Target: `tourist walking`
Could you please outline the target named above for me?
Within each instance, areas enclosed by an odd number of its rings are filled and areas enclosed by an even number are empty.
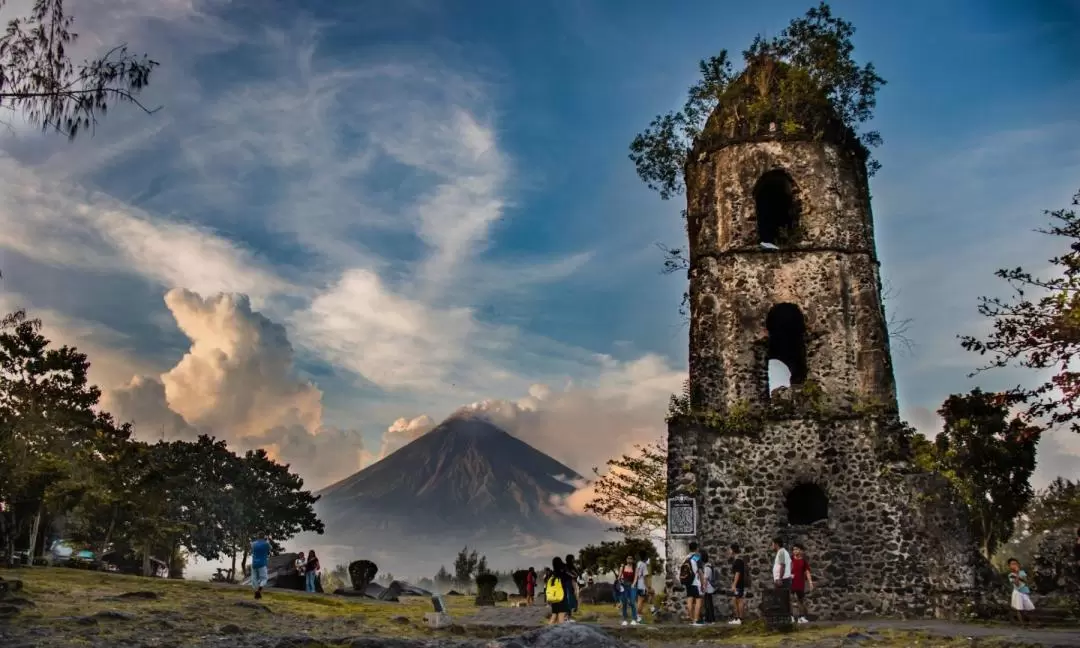
[[[535,589],[537,575],[535,570],[531,565],[528,569],[526,576],[526,605],[531,607],[534,603]]]
[[[319,560],[314,550],[308,552],[307,561],[305,567],[306,581],[305,583],[307,592],[312,593],[316,592],[316,583],[321,569]]]
[[[706,624],[711,624],[715,623],[714,595],[715,594],[714,579],[715,578],[714,569],[707,551],[701,551],[701,558],[704,576],[702,593],[703,599],[703,604],[702,621]]]
[[[545,581],[545,600],[549,604],[551,612],[548,624],[556,624],[568,621],[570,606],[569,596],[573,590],[573,582],[562,559],[555,557],[552,561],[552,566],[550,574]]]
[[[573,621],[573,616],[578,610],[580,591],[580,575],[575,565],[575,561],[574,556],[568,554],[565,560],[564,567],[565,571],[571,582],[571,586],[567,594],[568,604],[567,617],[567,621]]]
[[[783,539],[777,538],[772,541],[771,548],[774,553],[773,568],[773,576],[775,587],[789,589],[791,586],[792,574],[791,557],[788,551],[784,548]]]
[[[1030,598],[1030,588],[1027,581],[1028,577],[1027,573],[1021,568],[1019,561],[1015,558],[1008,559],[1009,577],[1013,588],[1011,600],[1011,606],[1016,612],[1018,621],[1022,624],[1026,623],[1026,614],[1035,610],[1034,606]]]
[[[621,592],[622,616],[622,626],[637,625],[638,621],[636,578],[636,565],[633,555],[628,555],[618,575],[618,582]]]
[[[702,609],[702,589],[704,577],[697,541],[689,544],[690,553],[680,566],[679,579],[686,591],[687,603],[687,614],[692,626],[702,626],[700,620]]]
[[[642,613],[643,607],[649,597],[649,589],[648,585],[649,571],[648,552],[643,550],[639,554],[635,570],[635,576],[634,593],[638,612],[637,617],[638,624],[643,623]]]
[[[793,549],[793,555],[791,563],[792,575],[791,591],[794,597],[793,607],[797,605],[799,615],[797,621],[801,624],[809,623],[806,598],[807,591],[813,591],[813,582],[809,564],[805,555],[805,548],[800,544],[794,544]]]
[[[259,537],[252,542],[251,548],[252,564],[251,584],[254,590],[254,599],[262,599],[262,592],[267,583],[267,572],[268,560],[271,548],[269,541],[262,537]]]
[[[731,544],[729,548],[729,556],[731,561],[732,575],[731,593],[733,604],[734,617],[728,624],[735,625],[741,625],[745,610],[745,600],[748,584],[748,571],[745,561],[739,556],[739,548],[737,544]]]

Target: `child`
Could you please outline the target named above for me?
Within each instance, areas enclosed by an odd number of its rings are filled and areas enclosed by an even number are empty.
[[[1026,623],[1025,612],[1030,612],[1034,610],[1034,606],[1030,598],[1030,589],[1027,583],[1027,575],[1025,571],[1020,568],[1020,564],[1018,560],[1014,558],[1010,558],[1008,564],[1010,573],[1009,577],[1013,587],[1011,602],[1011,606],[1016,612],[1018,620],[1022,624]]]

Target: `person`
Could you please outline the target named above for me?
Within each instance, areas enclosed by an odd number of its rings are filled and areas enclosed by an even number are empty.
[[[622,614],[622,626],[638,625],[638,618],[636,580],[636,565],[633,555],[628,555],[619,573],[618,582],[621,592]]]
[[[707,551],[702,551],[701,554],[702,569],[704,577],[702,582],[703,586],[702,596],[703,602],[702,621],[706,624],[711,624],[715,623],[715,617],[714,600],[715,588],[713,583],[714,579],[714,569]]]
[[[643,550],[639,552],[637,565],[636,563],[634,592],[638,613],[637,620],[639,624],[643,623],[642,613],[643,605],[647,602],[648,598],[649,556],[648,552]]]
[[[731,588],[731,592],[733,600],[734,617],[728,624],[735,625],[741,625],[745,610],[745,603],[746,589],[748,581],[745,561],[739,555],[739,548],[737,544],[731,544],[729,548],[729,555],[731,562],[733,578]]]
[[[530,566],[526,575],[526,605],[531,606],[534,604],[535,588],[537,575],[535,569]]]
[[[800,544],[794,544],[793,549],[793,557],[791,562],[792,576],[791,590],[795,597],[793,604],[797,604],[799,615],[797,621],[800,624],[808,623],[806,597],[807,591],[813,591],[813,583],[810,568],[805,555],[805,548]]]
[[[690,542],[689,547],[690,553],[684,561],[679,571],[680,581],[686,589],[688,617],[692,626],[701,626],[700,618],[702,610],[702,596],[704,577],[702,564],[697,542]]]
[[[301,579],[301,580],[305,580],[305,572],[306,560],[304,552],[299,552],[294,562],[294,568],[297,574]]]
[[[306,580],[306,591],[310,593],[316,592],[316,582],[321,569],[318,557],[316,555],[314,549],[308,552],[307,562],[305,566]]]
[[[773,576],[775,587],[790,589],[792,577],[791,560],[790,554],[784,547],[783,540],[779,538],[775,538],[772,542],[771,547],[772,551],[775,552],[773,564]]]
[[[566,617],[566,622],[573,622],[573,616],[578,610],[578,604],[580,592],[580,575],[575,565],[574,555],[568,554],[565,559],[564,570],[571,582],[571,586],[567,592],[568,606]]]
[[[1035,609],[1030,597],[1030,588],[1027,582],[1027,575],[1016,558],[1009,558],[1008,562],[1009,572],[1009,577],[1013,587],[1011,602],[1011,606],[1016,612],[1018,621],[1022,624],[1026,623],[1025,613],[1033,611]]]
[[[550,574],[545,581],[545,598],[550,606],[551,614],[548,624],[556,624],[568,621],[570,606],[569,596],[573,590],[573,581],[568,572],[566,564],[558,556],[552,559],[552,565]]]
[[[252,562],[251,564],[252,568],[251,583],[254,590],[254,599],[261,599],[263,590],[267,583],[267,572],[268,560],[271,548],[269,541],[260,536],[252,542],[251,548]]]

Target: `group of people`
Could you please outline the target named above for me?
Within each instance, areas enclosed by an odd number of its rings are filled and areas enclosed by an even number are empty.
[[[698,626],[716,622],[715,596],[720,595],[730,596],[732,600],[733,617],[728,623],[732,625],[741,625],[746,611],[746,599],[750,584],[750,572],[737,544],[730,545],[727,550],[730,567],[730,582],[723,570],[713,563],[708,553],[700,549],[696,541],[689,544],[690,553],[679,567],[679,579],[686,591],[687,613],[691,625]],[[804,546],[797,544],[793,545],[791,553],[786,549],[782,539],[777,538],[772,541],[773,562],[772,574],[775,587],[790,590],[792,600],[792,623],[808,624],[807,593],[813,589],[812,575]]]
[[[252,560],[251,585],[254,591],[254,599],[262,599],[263,589],[267,586],[268,576],[268,564],[271,551],[271,544],[267,539],[259,537],[252,542],[251,549]],[[316,592],[316,585],[321,569],[320,562],[314,550],[306,553],[300,552],[294,563],[295,572],[304,579],[306,591],[312,593]]]

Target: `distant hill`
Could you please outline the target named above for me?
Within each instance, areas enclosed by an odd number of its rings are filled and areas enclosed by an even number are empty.
[[[575,492],[571,482],[582,478],[572,470],[484,419],[459,414],[382,460],[323,490],[316,509],[327,528],[325,536],[309,538],[314,546],[332,545],[330,560],[341,562],[364,557],[375,561],[382,572],[391,571],[406,577],[429,576],[442,564],[451,569],[455,554],[466,544],[487,555],[491,566],[508,567],[548,564],[554,554],[562,555],[604,538],[606,525],[593,517],[563,514],[551,501]]]

